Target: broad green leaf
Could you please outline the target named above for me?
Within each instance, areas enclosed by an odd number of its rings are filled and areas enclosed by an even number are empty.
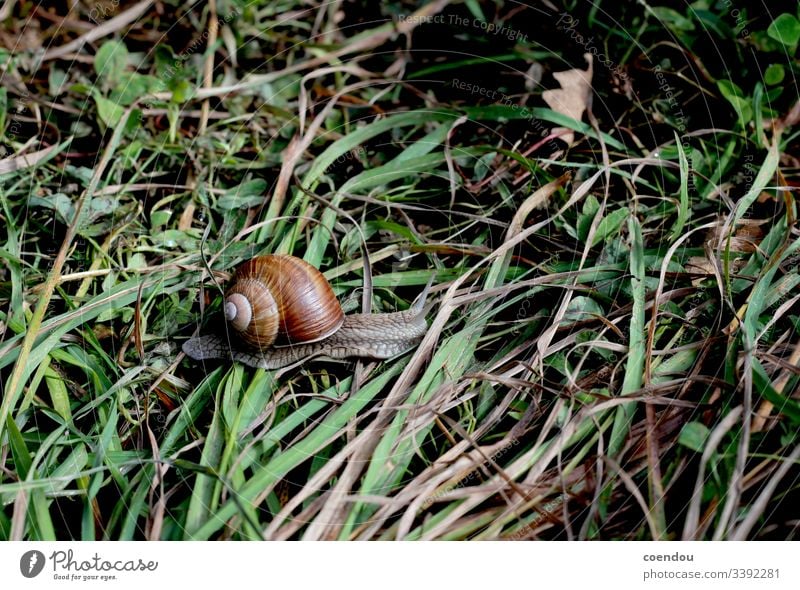
[[[787,46],[792,47],[796,46],[800,40],[800,22],[794,15],[787,13],[783,13],[772,22],[767,29],[767,34],[773,39]]]
[[[654,6],[650,9],[664,25],[673,30],[686,32],[695,30],[695,23],[693,19],[685,16],[673,8],[662,6]]]
[[[49,93],[51,97],[55,97],[59,96],[66,91],[67,87],[68,77],[67,73],[55,67],[53,65],[50,69],[48,76],[48,83]]]
[[[263,205],[267,197],[266,193],[268,186],[267,182],[263,179],[255,179],[246,182],[234,188],[227,190],[217,201],[217,206],[223,210],[244,209]]]
[[[98,115],[102,122],[108,127],[116,127],[120,122],[125,111],[124,107],[119,104],[118,103],[95,94],[94,99],[97,105],[98,111]]]
[[[753,110],[750,100],[745,97],[741,89],[735,84],[727,80],[719,80],[717,83],[719,89],[724,98],[733,106],[737,114],[741,126],[745,128],[753,116]]]
[[[567,307],[566,312],[562,321],[562,325],[568,325],[575,322],[591,320],[604,315],[604,311],[598,302],[590,297],[582,296],[577,296],[572,298]]]
[[[127,65],[128,57],[128,51],[126,47],[122,42],[115,40],[110,40],[103,43],[95,56],[94,65],[95,71],[100,78],[108,81],[110,87],[114,87],[120,79]]]
[[[685,424],[680,433],[678,439],[678,443],[698,453],[702,453],[710,434],[709,429],[701,423],[697,422],[690,422]]]
[[[630,214],[630,212],[625,206],[608,214],[598,223],[597,228],[592,241],[592,247],[607,240],[618,233],[623,224]]]
[[[769,85],[773,85],[780,84],[784,80],[785,74],[785,70],[782,64],[771,64],[766,70],[764,76],[765,83]]]
[[[165,84],[160,80],[152,76],[140,74],[136,72],[122,72],[115,87],[109,95],[109,99],[120,105],[127,106],[149,94],[166,90]]]

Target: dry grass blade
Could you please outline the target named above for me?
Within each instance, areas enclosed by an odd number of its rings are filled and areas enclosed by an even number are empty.
[[[44,62],[62,58],[80,50],[86,45],[110,35],[124,28],[138,19],[154,4],[154,0],[142,0],[114,17],[94,27],[76,39],[62,46],[46,51],[40,60]]]
[[[746,517],[733,532],[730,536],[730,540],[739,541],[743,541],[748,539],[752,530],[762,517],[780,482],[784,478],[791,468],[796,467],[800,460],[800,444],[793,451],[782,460],[780,465],[772,476],[769,481],[750,508]]]
[[[68,138],[62,145],[55,145],[30,153],[7,158],[0,160],[0,176],[25,169],[34,167],[43,162],[56,153],[66,145],[68,145],[72,138]]]

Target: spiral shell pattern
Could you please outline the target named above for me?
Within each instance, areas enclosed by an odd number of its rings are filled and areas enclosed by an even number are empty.
[[[256,257],[242,264],[235,272],[232,285],[226,294],[224,312],[230,326],[237,331],[245,342],[254,348],[263,350],[268,347],[314,342],[326,338],[338,330],[344,321],[344,314],[339,303],[326,279],[316,268],[299,258],[285,255],[269,255]]]

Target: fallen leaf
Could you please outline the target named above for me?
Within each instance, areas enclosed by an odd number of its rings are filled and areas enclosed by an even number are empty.
[[[706,242],[712,250],[724,249],[729,247],[731,252],[744,253],[751,253],[757,250],[757,247],[763,238],[764,233],[760,226],[767,222],[765,220],[749,219],[738,221],[735,231],[728,241],[728,235],[722,233],[723,225],[721,224],[710,229],[706,235]]]
[[[705,275],[692,279],[692,286],[697,287],[700,285],[710,276],[714,275],[714,264],[704,256],[692,256],[686,261],[685,268],[686,271],[694,274]]]
[[[690,257],[685,264],[685,270],[690,273],[704,276],[698,276],[692,279],[691,283],[695,287],[699,287],[704,281],[713,276],[716,276],[715,271],[715,265],[706,257],[700,255],[695,257]],[[743,268],[747,261],[745,258],[737,257],[730,260],[729,270],[733,273],[739,272]]]
[[[579,121],[590,104],[592,93],[591,81],[593,73],[592,56],[589,52],[583,55],[588,65],[587,70],[574,69],[552,74],[562,88],[544,91],[542,96],[547,105],[554,111]],[[570,146],[574,141],[574,131],[562,128],[557,128],[552,131],[554,133],[565,132],[559,137]]]

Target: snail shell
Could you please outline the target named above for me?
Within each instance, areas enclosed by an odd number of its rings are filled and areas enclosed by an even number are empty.
[[[329,284],[321,272],[300,258],[284,255],[268,255],[255,257],[241,265],[234,274],[232,287],[227,291],[223,307],[225,317],[231,327],[238,332],[244,342],[254,348],[262,350],[274,345],[285,345],[315,342],[326,338],[337,331],[344,322],[344,313]]]

